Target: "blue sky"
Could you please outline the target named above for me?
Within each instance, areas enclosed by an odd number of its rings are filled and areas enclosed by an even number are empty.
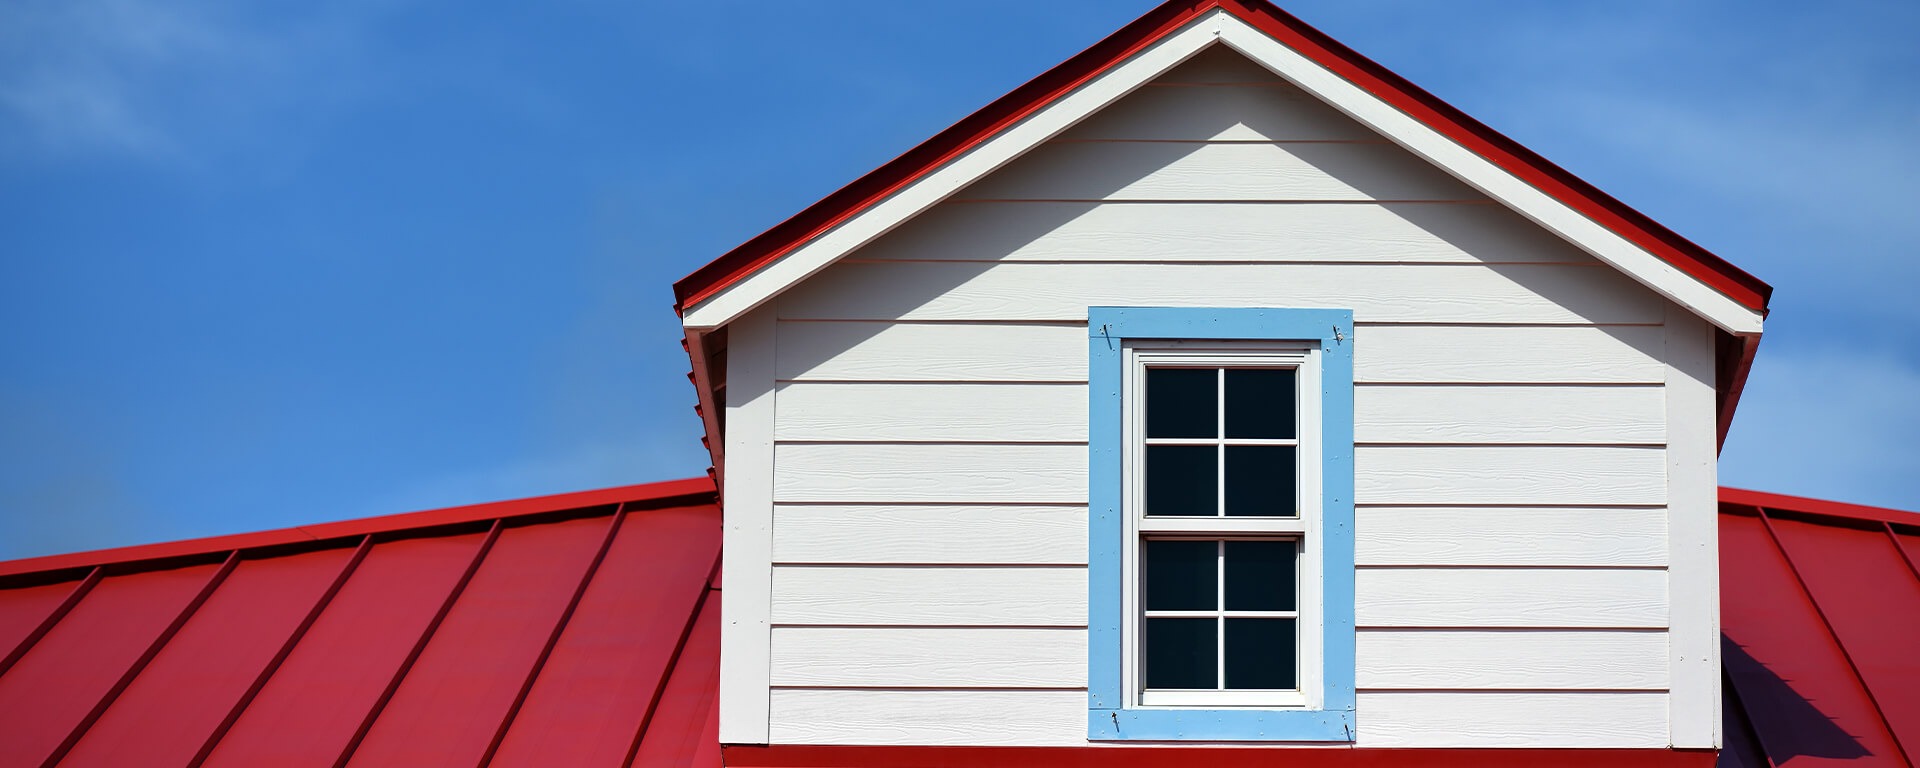
[[[1081,49],[1150,8],[1150,0],[699,3],[563,1],[530,5],[414,0],[260,3],[208,0],[12,0],[0,5],[0,386],[0,559],[207,535],[694,475],[705,469],[669,283]],[[1774,314],[1722,463],[1727,484],[1920,510],[1920,304],[1909,296],[1920,280],[1920,45],[1920,3],[1852,0],[1806,3],[1617,0],[1589,3],[1300,0],[1291,11],[1776,286]]]

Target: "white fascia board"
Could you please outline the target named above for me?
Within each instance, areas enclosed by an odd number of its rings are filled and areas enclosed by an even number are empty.
[[[1222,41],[1290,82],[1557,235],[1724,330],[1736,334],[1760,334],[1763,316],[1712,288],[1520,178],[1262,32],[1228,15],[1217,22]]]
[[[1217,10],[1192,21],[1180,29],[944,165],[762,268],[683,311],[683,326],[708,330],[725,325],[790,287],[1003,166],[1203,50],[1218,38],[1221,20],[1230,16]]]

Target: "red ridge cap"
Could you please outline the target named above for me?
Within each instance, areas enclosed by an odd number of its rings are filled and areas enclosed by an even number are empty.
[[[661,507],[676,503],[693,504],[714,503],[715,486],[710,477],[700,477],[500,501],[254,532],[62,554],[0,562],[0,577],[125,562],[204,554],[214,552],[289,544],[551,512],[629,502],[643,502],[642,507]]]
[[[1090,47],[797,214],[675,282],[676,312],[706,299],[868,208],[1155,42],[1197,16],[1217,8],[1226,11],[1299,51],[1310,59],[1383,100],[1746,307],[1765,313],[1772,287],[1694,243],[1265,0],[1170,0]]]
[[[1719,488],[1719,499],[1721,503],[1763,508],[1769,512],[1782,512],[1852,520],[1862,520],[1911,526],[1920,526],[1920,513],[1886,508],[1727,487]]]

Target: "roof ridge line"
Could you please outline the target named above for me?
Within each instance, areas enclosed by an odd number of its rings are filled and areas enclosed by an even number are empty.
[[[408,512],[268,530],[51,555],[0,562],[0,578],[98,566],[184,557],[204,556],[230,550],[247,550],[497,519],[512,519],[568,510],[629,503],[629,511],[714,503],[716,491],[711,477],[697,477]]]

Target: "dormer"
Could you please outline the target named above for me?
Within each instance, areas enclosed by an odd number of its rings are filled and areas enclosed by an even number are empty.
[[[1614,749],[1688,762],[1721,744],[1715,457],[1764,319],[1769,287],[1282,12],[1259,0],[1171,2],[676,284],[726,517],[720,741],[778,748],[872,749],[971,745],[1071,749],[1141,746],[1402,749]]]

